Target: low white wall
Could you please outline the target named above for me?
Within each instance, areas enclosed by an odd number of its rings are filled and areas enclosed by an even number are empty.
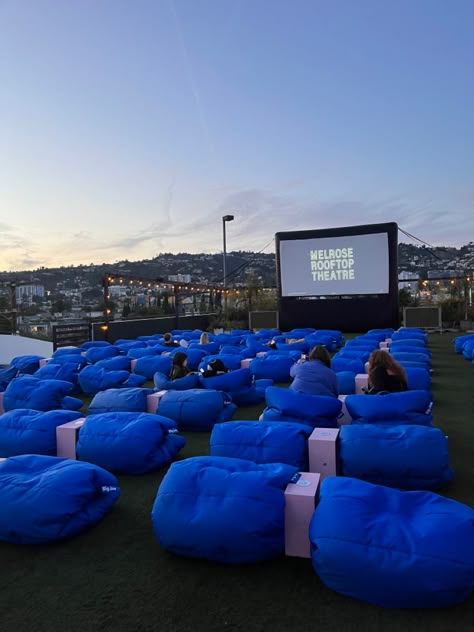
[[[53,352],[53,346],[52,342],[34,339],[16,335],[0,335],[0,364],[8,365],[14,357],[24,355],[40,355],[49,358]]]

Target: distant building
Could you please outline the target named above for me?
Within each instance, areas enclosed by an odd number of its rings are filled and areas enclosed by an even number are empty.
[[[191,283],[191,275],[189,274],[178,274],[176,275],[170,275],[168,276],[168,280],[172,282],[183,283]]]
[[[31,303],[34,296],[44,298],[45,294],[44,285],[28,284],[23,285],[17,285],[16,290],[16,301],[19,303]]]

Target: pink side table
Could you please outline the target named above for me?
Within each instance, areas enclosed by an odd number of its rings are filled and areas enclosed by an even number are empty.
[[[319,472],[321,477],[321,481],[330,476],[337,476],[336,446],[339,433],[339,429],[329,428],[315,428],[310,436],[308,441],[309,463],[309,468],[311,472]]]
[[[82,418],[69,422],[56,427],[57,455],[59,457],[76,460],[76,447],[78,432],[85,422],[86,418]]]
[[[294,483],[289,483],[285,490],[285,555],[290,556],[309,558],[310,556],[309,525],[314,512],[319,494],[320,475],[317,473],[312,473],[302,472],[299,480]]]
[[[369,374],[366,373],[362,374],[356,374],[355,379],[355,394],[363,394],[365,389],[369,388],[368,387],[368,375]]]

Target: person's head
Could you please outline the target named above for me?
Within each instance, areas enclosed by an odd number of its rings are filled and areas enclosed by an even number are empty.
[[[389,352],[381,350],[374,350],[369,357],[369,373],[378,367],[382,367],[389,373],[397,376],[405,382],[406,382],[406,374],[404,368],[393,358]]]
[[[209,369],[217,373],[221,372],[222,373],[228,372],[227,371],[227,369],[224,364],[222,360],[218,358],[215,359],[209,363]]]
[[[209,336],[207,332],[203,332],[200,337],[199,343],[202,344],[208,344],[209,342]]]
[[[309,354],[308,359],[311,361],[318,360],[324,364],[327,368],[331,368],[331,361],[329,353],[324,345],[317,345],[312,348]]]
[[[173,367],[186,367],[187,365],[187,357],[186,353],[179,351],[173,355],[172,364]]]
[[[172,338],[171,333],[165,333],[163,337],[165,343],[168,343],[172,341]]]

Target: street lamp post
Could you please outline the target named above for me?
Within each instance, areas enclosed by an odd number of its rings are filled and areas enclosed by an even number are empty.
[[[234,215],[226,215],[222,217],[223,227],[223,278],[224,300],[224,319],[227,320],[227,296],[226,292],[227,282],[226,255],[227,257],[226,244],[226,223],[234,220]]]

